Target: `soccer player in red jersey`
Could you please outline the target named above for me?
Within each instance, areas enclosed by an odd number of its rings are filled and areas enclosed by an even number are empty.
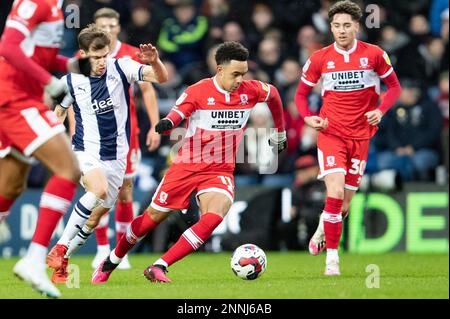
[[[328,14],[335,43],[315,52],[304,65],[303,73],[296,92],[295,101],[306,124],[319,131],[317,144],[320,169],[319,179],[325,180],[327,195],[324,209],[320,219],[318,228],[309,243],[310,254],[316,255],[327,248],[325,275],[340,275],[338,249],[342,228],[342,218],[347,215],[351,199],[357,190],[364,171],[370,139],[375,133],[383,115],[395,102],[400,95],[401,89],[399,82],[386,53],[377,46],[357,40],[356,36],[362,14],[360,7],[351,1],[340,1],[331,7]],[[307,96],[320,79],[322,83],[323,105],[318,116],[311,116],[308,107]],[[380,78],[387,86],[387,92],[381,104],[377,107],[380,91]]]
[[[133,180],[139,165],[141,154],[139,147],[139,130],[136,112],[136,108],[133,96],[133,92],[130,92],[130,116],[131,122],[130,147],[127,158],[127,166],[124,181],[118,196],[118,201],[116,205],[115,220],[116,239],[117,243],[123,235],[134,217],[133,210]],[[119,25],[120,14],[112,8],[100,8],[94,15],[94,22],[98,28],[110,34],[111,38],[111,49],[110,58],[116,58],[129,57],[140,63],[143,63],[136,54],[140,49],[117,40],[120,32],[120,23]],[[152,83],[148,82],[139,82],[139,87],[141,91],[144,105],[152,128],[148,131],[146,143],[149,151],[154,151],[159,147],[160,141],[160,136],[154,129],[159,120],[159,114],[156,93]],[[97,253],[92,263],[92,267],[96,268],[110,252],[109,240],[107,234],[109,219],[109,214],[102,216],[100,224],[95,231],[97,242]],[[132,268],[126,255],[118,268],[121,269],[127,269]],[[130,91],[134,91],[131,86]]]
[[[64,26],[63,14],[60,0],[16,0],[9,14],[0,43],[0,213],[5,216],[16,199],[24,190],[32,156],[40,161],[53,173],[44,190],[39,205],[39,216],[34,234],[26,256],[15,265],[13,270],[16,275],[31,285],[37,291],[50,297],[59,297],[60,293],[49,280],[46,273],[45,258],[51,237],[59,221],[70,205],[76,190],[76,184],[80,177],[80,170],[65,133],[65,128],[43,102],[44,91],[54,98],[60,98],[65,94],[66,88],[64,82],[48,73],[52,71],[65,71],[80,72],[79,59],[71,59],[58,55],[59,48]]]
[[[168,267],[200,247],[211,235],[215,228],[220,224],[227,213],[234,199],[234,180],[233,176],[236,152],[252,109],[256,103],[266,102],[272,114],[277,131],[270,137],[269,142],[279,153],[287,146],[282,104],[278,91],[274,86],[255,80],[242,80],[248,69],[248,50],[237,42],[225,42],[218,47],[215,57],[217,64],[217,74],[213,77],[202,80],[187,88],[168,115],[157,124],[156,129],[158,133],[168,133],[186,118],[187,128],[183,145],[180,149],[176,158],[156,190],[151,203],[144,214],[135,218],[116,247],[94,272],[92,276],[92,284],[104,283],[128,251],[144,236],[166,218],[174,210],[182,210],[188,208],[190,195],[195,191],[201,214],[200,220],[184,232],[177,242],[157,261],[144,270],[144,276],[153,282],[171,282],[165,275]]]

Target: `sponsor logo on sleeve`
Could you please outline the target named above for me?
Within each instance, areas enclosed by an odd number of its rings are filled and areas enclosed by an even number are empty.
[[[387,64],[391,66],[391,62],[389,57],[387,53],[385,51],[383,54],[383,57]]]
[[[181,96],[177,99],[175,105],[179,105],[185,100],[188,95],[187,93],[183,92]]]
[[[31,18],[35,12],[37,8],[37,4],[35,2],[26,0],[28,1],[26,1],[22,2],[22,3],[19,7],[17,12],[20,17],[27,20]]]
[[[311,64],[311,60],[309,59],[308,59],[303,67],[302,71],[304,72],[302,73],[306,73],[309,68],[310,64]]]

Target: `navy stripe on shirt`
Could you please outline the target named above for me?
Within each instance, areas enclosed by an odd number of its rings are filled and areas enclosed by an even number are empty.
[[[113,105],[112,104],[112,100],[109,93],[106,81],[107,79],[107,71],[100,77],[89,77],[91,89],[91,101],[96,114],[98,129],[100,136],[100,160],[113,160],[117,159],[117,138],[118,134],[117,129],[117,124]]]
[[[76,125],[75,129],[75,133],[72,138],[72,143],[74,146],[74,150],[77,151],[83,151],[85,150],[84,145],[84,131],[82,118],[80,109],[76,101],[72,81],[72,75],[69,73],[67,77],[67,81],[69,89],[70,94],[71,94],[74,101],[73,102],[73,108],[75,116]]]
[[[117,59],[114,64],[115,64],[117,70],[120,75],[123,85],[125,97],[125,99],[127,102],[127,111],[126,132],[128,144],[129,145],[130,143],[131,128],[130,117],[130,96],[129,91],[130,85],[128,81],[126,76],[120,66]]]

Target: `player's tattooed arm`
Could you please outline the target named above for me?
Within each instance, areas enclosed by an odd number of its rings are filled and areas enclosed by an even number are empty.
[[[149,44],[140,44],[140,52],[137,53],[137,55],[142,61],[150,66],[144,67],[143,72],[143,77],[144,81],[150,82],[165,83],[168,79],[168,73],[164,65],[160,59],[159,60],[159,55],[157,49],[153,45]]]

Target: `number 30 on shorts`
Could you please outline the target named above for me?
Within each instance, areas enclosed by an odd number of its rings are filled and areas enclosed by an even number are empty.
[[[362,160],[362,161],[358,159],[352,158],[351,160],[352,164],[351,168],[347,171],[351,174],[355,174],[354,175],[358,174],[362,176],[364,172],[366,164],[366,161]]]

